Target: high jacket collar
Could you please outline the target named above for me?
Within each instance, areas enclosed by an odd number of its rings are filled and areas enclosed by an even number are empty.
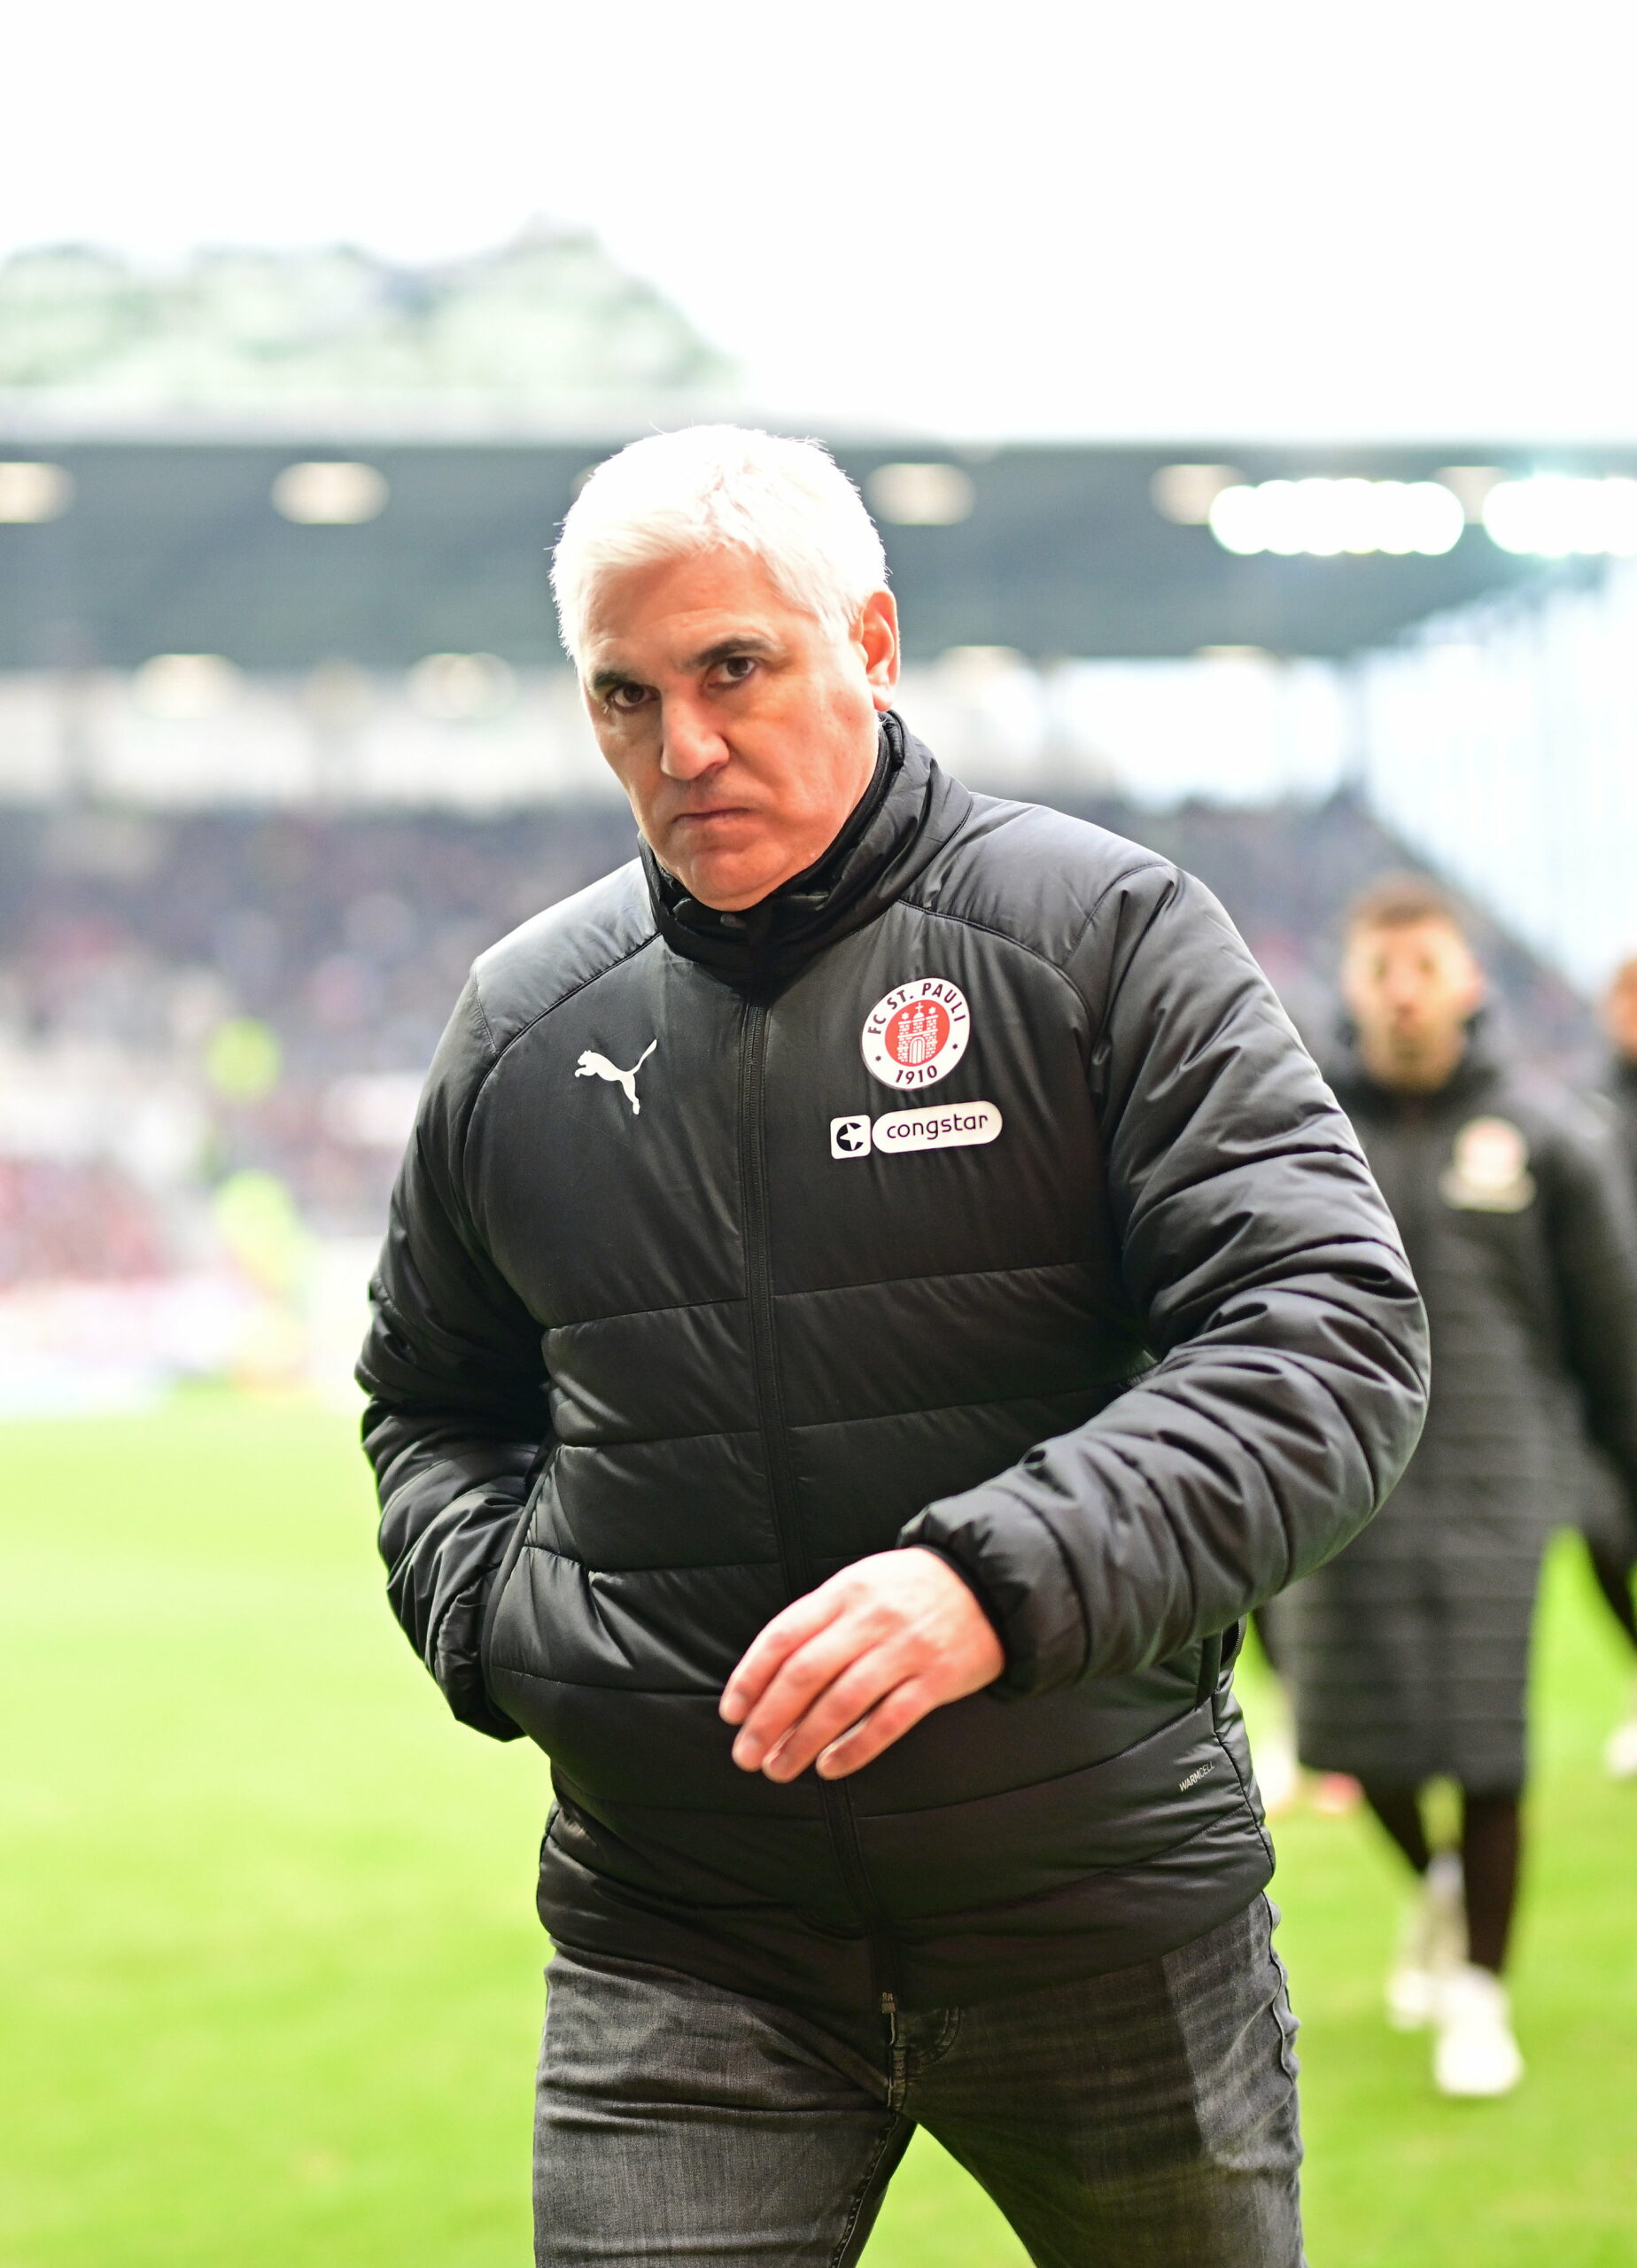
[[[819,952],[875,918],[917,879],[965,819],[972,805],[966,791],[947,775],[893,711],[881,719],[876,766],[868,788],[835,840],[818,860],[756,905],[739,913],[723,913],[692,898],[643,842],[640,851],[658,929],[674,951],[708,968],[713,975],[748,992],[772,993],[787,983]]]

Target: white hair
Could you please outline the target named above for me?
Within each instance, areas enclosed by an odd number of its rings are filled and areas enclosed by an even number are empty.
[[[589,475],[564,521],[553,558],[552,580],[562,642],[578,668],[581,661],[587,617],[598,582],[606,574],[691,553],[730,546],[760,558],[781,594],[841,636],[850,631],[866,599],[887,583],[887,568],[881,539],[857,490],[821,443],[729,425],[702,425],[643,438],[603,462]]]

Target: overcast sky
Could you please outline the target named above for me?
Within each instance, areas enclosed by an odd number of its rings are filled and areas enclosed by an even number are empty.
[[[0,112],[0,246],[88,237],[167,256],[198,240],[310,244],[345,237],[410,259],[484,248],[539,214],[588,223],[748,366],[756,395],[784,416],[893,422],[977,437],[1011,433],[1637,438],[1632,11],[1620,1],[1508,8],[1450,1],[1092,6],[833,0],[820,9],[764,0],[588,0],[576,8],[515,0],[294,0],[248,10],[210,0],[66,0],[12,12]]]

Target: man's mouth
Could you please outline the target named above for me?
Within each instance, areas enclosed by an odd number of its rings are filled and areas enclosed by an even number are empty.
[[[746,806],[715,806],[681,812],[670,822],[673,827],[684,826],[709,826],[730,820],[748,819],[753,816]]]

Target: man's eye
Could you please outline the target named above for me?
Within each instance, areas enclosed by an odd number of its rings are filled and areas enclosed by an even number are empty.
[[[728,656],[718,664],[717,675],[729,684],[739,684],[747,680],[756,669],[756,662],[755,656],[746,655]]]
[[[639,685],[632,684],[618,684],[610,688],[605,696],[606,705],[611,709],[629,714],[641,706],[648,697],[648,689]]]

